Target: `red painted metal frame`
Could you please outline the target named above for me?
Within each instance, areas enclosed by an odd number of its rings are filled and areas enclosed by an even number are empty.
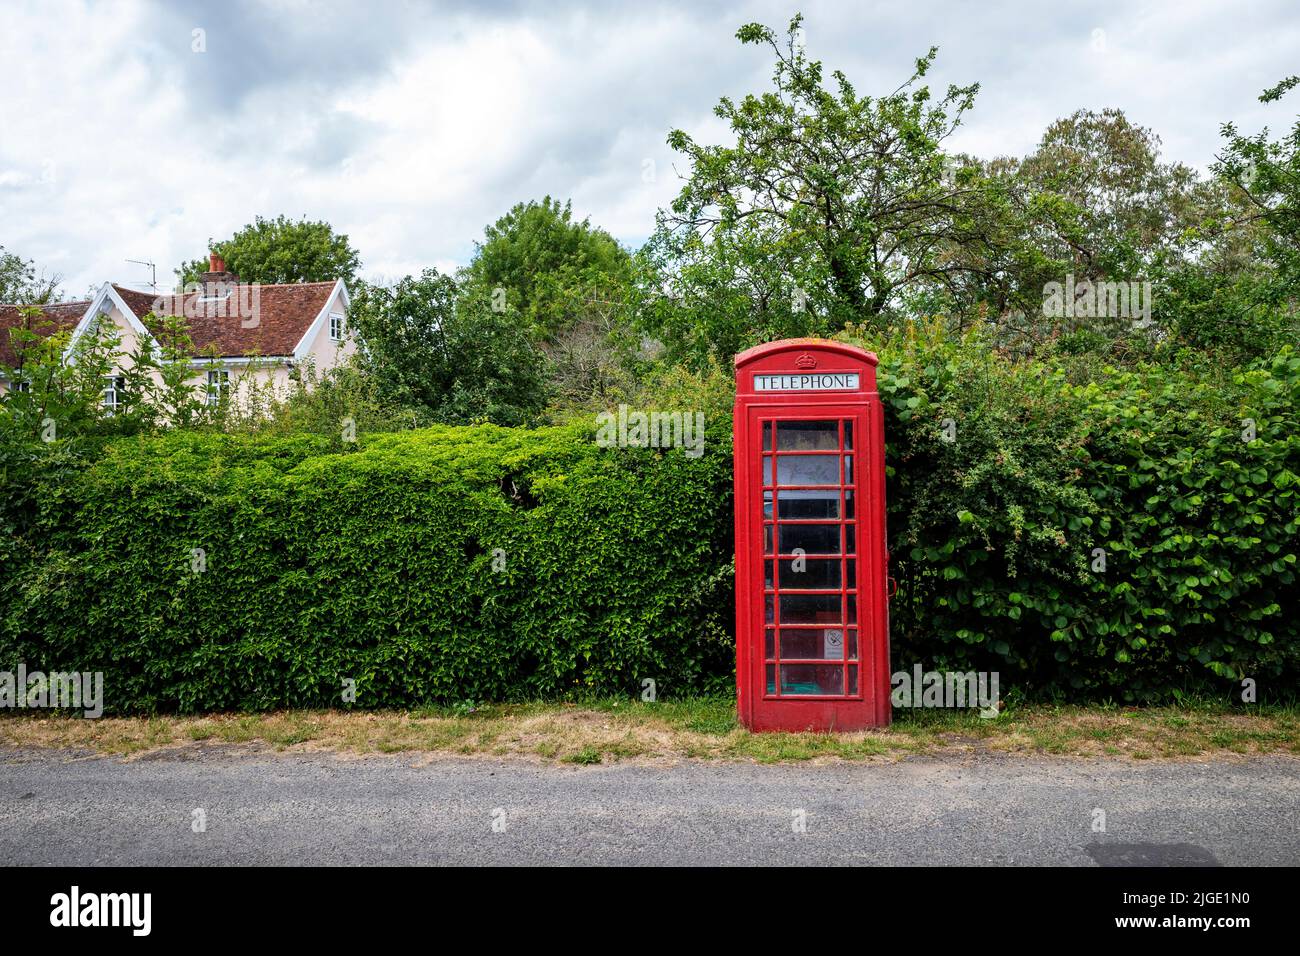
[[[853,730],[890,723],[890,699],[883,412],[876,386],[876,355],[848,345],[813,338],[772,342],[746,351],[735,358],[737,388],[734,423],[737,681],[739,718],[750,730]],[[838,520],[809,519],[809,523],[836,524],[840,527],[840,588],[816,589],[824,594],[841,594],[842,660],[782,659],[780,612],[780,588],[779,492],[796,486],[778,486],[777,425],[772,426],[773,554],[764,555],[764,498],[762,431],[764,421],[833,420],[853,423],[853,450],[844,449],[844,424],[839,425],[839,448],[780,454],[832,454],[840,456],[840,485],[816,485],[821,491],[841,488]],[[844,617],[849,597],[856,589],[858,694],[783,696],[781,663],[842,665],[841,690],[848,691],[850,625]],[[860,386],[854,391],[755,391],[754,374],[857,372]],[[766,692],[764,560],[773,560],[775,693]],[[856,523],[855,580],[847,577],[846,523]],[[845,517],[845,491],[853,491],[855,506],[853,522]],[[844,481],[845,454],[853,456],[853,482]],[[820,629],[824,624],[790,624],[805,629]],[[806,368],[807,356],[816,361],[813,369]]]

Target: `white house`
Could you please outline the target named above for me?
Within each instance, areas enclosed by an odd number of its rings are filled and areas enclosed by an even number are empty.
[[[154,339],[144,321],[146,315],[183,317],[193,344],[191,359],[195,385],[214,402],[222,389],[237,381],[286,391],[291,371],[312,366],[318,375],[340,365],[357,349],[348,324],[350,297],[343,281],[269,285],[242,283],[215,254],[199,284],[185,292],[159,295],[105,283],[91,300],[42,306],[42,321],[35,330],[45,334],[72,329],[67,355],[94,322],[111,322],[120,337],[116,374],[120,372],[143,339]],[[0,305],[0,382],[0,395],[23,384],[9,381],[5,370],[18,364],[9,331],[24,321],[18,305]],[[113,407],[119,400],[120,375],[114,374],[105,382],[104,403]]]

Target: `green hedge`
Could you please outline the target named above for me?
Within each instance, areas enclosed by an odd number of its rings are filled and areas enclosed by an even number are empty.
[[[533,430],[447,427],[366,437],[351,451],[312,436],[252,438],[189,433],[116,441],[78,465],[68,448],[8,450],[0,461],[6,483],[0,563],[0,667],[105,671],[108,709],[115,712],[338,705],[345,679],[357,681],[358,707],[565,695],[578,691],[633,694],[648,677],[663,695],[730,687],[732,677],[730,421],[712,405],[706,454],[595,447],[590,424]],[[1300,359],[1289,351],[1247,369],[1225,370],[1172,358],[1136,369],[1071,370],[1065,362],[1015,362],[991,352],[978,337],[959,340],[916,328],[876,346],[886,407],[890,550],[899,591],[890,609],[893,666],[998,670],[1003,691],[1032,697],[1149,700],[1183,689],[1230,691],[1243,677],[1257,680],[1261,701],[1293,694],[1300,671],[1300,602],[1295,563],[1300,546]],[[191,570],[193,547],[206,551],[206,571]],[[686,405],[714,390],[681,387]],[[1256,438],[1243,441],[1243,419],[1253,419]],[[505,571],[492,570],[495,548],[504,551]]]
[[[890,613],[895,666],[999,670],[1003,685],[1029,694],[1135,701],[1166,697],[1180,690],[1233,689],[1245,678],[1255,679],[1261,700],[1293,697],[1300,672],[1300,597],[1295,570],[1300,544],[1300,360],[1290,350],[1248,369],[1224,370],[1178,358],[1132,370],[1093,368],[1076,383],[1065,369],[1040,362],[1012,362],[989,351],[978,337],[953,342],[934,332],[901,336],[881,351],[880,384],[886,401],[889,516],[893,571],[901,587]],[[1247,442],[1246,419],[1254,420],[1255,438]]]
[[[37,549],[28,562],[10,562],[2,577],[5,606],[0,665],[103,671],[110,712],[340,705],[344,680],[356,680],[358,706],[408,706],[414,703],[563,695],[578,689],[640,693],[642,680],[654,679],[660,694],[703,688],[726,670],[732,656],[730,579],[719,558],[730,546],[729,506],[717,493],[730,481],[729,442],[718,442],[700,459],[675,451],[597,448],[583,428],[524,429],[442,427],[362,439],[356,451],[331,452],[322,438],[262,439],[178,432],[160,438],[118,441],[74,481],[50,490],[28,540]],[[195,572],[193,548],[204,549],[205,570]]]

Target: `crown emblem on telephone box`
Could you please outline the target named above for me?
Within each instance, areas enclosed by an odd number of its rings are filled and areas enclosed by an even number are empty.
[[[815,368],[817,364],[817,360],[809,353],[804,353],[795,358],[794,365],[801,370],[807,370]]]

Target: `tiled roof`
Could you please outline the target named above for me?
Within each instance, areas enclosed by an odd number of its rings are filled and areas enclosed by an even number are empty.
[[[112,287],[139,319],[151,312],[158,316],[171,315],[185,317],[196,355],[243,356],[289,356],[326,304],[336,284],[331,282],[278,285],[237,285],[228,297],[217,301],[205,301],[200,293],[157,295],[116,286]]]
[[[228,297],[215,301],[205,301],[202,293],[158,295],[114,285],[113,289],[134,314],[141,321],[148,314],[182,316],[186,321],[196,356],[242,357],[247,356],[289,356],[328,302],[337,283],[319,282],[278,285],[241,285],[233,287]],[[75,327],[90,306],[91,300],[42,306],[42,317],[31,322],[32,330],[45,335]],[[0,364],[12,366],[16,360],[9,331],[24,322],[18,305],[0,305]]]
[[[14,352],[11,331],[18,327],[27,327],[43,336],[74,328],[90,305],[89,299],[84,301],[63,303],[41,306],[41,317],[33,318],[29,326],[18,305],[0,305],[0,364],[11,367],[17,363],[17,357]]]

